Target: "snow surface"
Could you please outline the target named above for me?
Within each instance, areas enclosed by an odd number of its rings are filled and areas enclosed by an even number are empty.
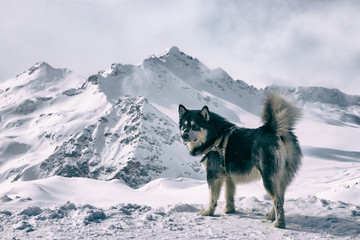
[[[242,127],[257,128],[260,124],[259,114],[263,90],[255,88],[239,80],[235,81],[221,69],[210,70],[197,59],[183,53],[174,46],[158,57],[153,55],[138,65],[114,64],[109,68],[85,79],[66,69],[56,69],[43,62],[38,63],[22,74],[0,84],[0,235],[2,239],[195,239],[358,239],[360,235],[360,147],[358,139],[360,132],[360,107],[359,96],[351,96],[336,90],[321,88],[293,88],[270,86],[271,90],[282,92],[304,109],[304,117],[295,130],[304,152],[303,166],[286,193],[285,206],[287,229],[275,229],[270,222],[264,220],[264,214],[271,210],[272,205],[263,188],[261,181],[237,187],[235,202],[237,211],[233,214],[223,214],[224,198],[222,194],[214,217],[202,217],[196,213],[208,205],[208,191],[204,172],[200,167],[199,158],[189,156],[180,140],[177,125],[177,108],[180,103],[190,108],[200,108],[205,105]]]

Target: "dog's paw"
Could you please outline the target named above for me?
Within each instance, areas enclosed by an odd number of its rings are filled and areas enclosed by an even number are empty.
[[[286,226],[286,225],[284,220],[280,220],[279,222],[279,220],[275,220],[273,223],[274,227],[279,228],[285,228]]]
[[[209,210],[201,209],[199,212],[200,215],[203,216],[213,216],[214,214],[214,212],[208,209]]]
[[[233,207],[227,207],[224,209],[224,213],[229,214],[234,213],[235,212],[235,208]]]
[[[263,217],[267,220],[269,220],[273,222],[275,219],[275,215],[273,211],[272,211],[268,213]]]

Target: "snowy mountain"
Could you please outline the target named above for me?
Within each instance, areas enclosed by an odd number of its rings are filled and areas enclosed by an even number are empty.
[[[68,177],[85,177],[104,180],[121,179],[129,186],[137,188],[159,177],[180,177],[203,178],[203,171],[198,164],[198,159],[189,157],[179,138],[177,123],[177,106],[181,103],[192,108],[199,108],[205,105],[239,125],[251,127],[256,127],[260,124],[258,120],[263,92],[269,90],[283,93],[303,106],[309,114],[328,123],[339,125],[346,124],[353,126],[359,126],[360,97],[348,95],[335,90],[317,87],[305,88],[289,88],[277,86],[271,86],[264,90],[255,88],[239,80],[235,81],[221,69],[209,69],[197,59],[183,53],[176,47],[172,47],[158,57],[153,55],[138,65],[130,65],[114,64],[109,68],[85,79],[66,69],[56,69],[43,62],[37,63],[27,71],[5,82],[0,85],[1,96],[0,123],[1,129],[0,180],[31,180],[58,175]]]
[[[316,119],[334,125],[342,126],[345,125],[359,127],[360,123],[360,96],[346,94],[337,89],[330,89],[322,87],[291,87],[277,86],[273,85],[266,88],[266,90],[275,91],[280,92],[289,98],[294,100]]]
[[[57,69],[44,62],[37,63],[25,72],[0,84],[0,234],[7,239],[18,238],[40,238],[51,232],[50,238],[68,238],[81,235],[84,239],[103,238],[135,238],[142,239],[152,237],[175,239],[202,239],[206,238],[253,239],[275,238],[280,239],[352,239],[360,234],[360,181],[360,150],[357,137],[360,133],[360,96],[348,95],[337,90],[320,87],[296,87],[270,86],[265,89],[258,89],[241,80],[235,80],[221,69],[210,69],[197,59],[182,52],[175,46],[158,56],[153,55],[136,65],[113,64],[108,68],[86,78],[80,76],[67,69]],[[204,172],[199,163],[200,158],[190,156],[179,138],[177,106],[182,104],[191,109],[199,109],[205,105],[239,126],[254,128],[262,124],[259,117],[264,91],[273,91],[282,93],[304,109],[304,117],[295,130],[304,153],[303,167],[287,192],[285,205],[289,228],[281,232],[262,220],[263,214],[271,208],[271,200],[266,196],[261,182],[240,186],[235,200],[238,211],[233,215],[224,215],[221,208],[217,211],[219,218],[204,218],[195,214],[208,200],[208,190]],[[219,206],[223,207],[224,203],[221,196]]]
[[[151,103],[156,105],[163,109],[176,110],[179,103],[199,107],[204,104],[209,104],[215,107],[219,105],[218,99],[225,100],[238,106],[249,112],[259,114],[259,103],[263,92],[251,86],[242,81],[235,81],[225,72],[221,69],[209,69],[197,59],[187,55],[179,50],[177,47],[172,47],[159,57],[151,56],[138,65],[130,65],[114,64],[108,69],[101,71],[97,74],[89,77],[89,81],[94,82],[108,98],[109,102],[115,103],[119,96],[130,95],[139,95],[147,97]]]
[[[179,176],[185,176],[195,178],[200,178],[195,173],[202,173],[199,166],[193,161],[188,161],[182,157],[182,145],[179,140],[176,123],[152,107],[145,98],[125,96],[94,123],[75,134],[58,146],[52,154],[35,167],[39,175],[34,175],[34,169],[22,172],[17,178],[21,177],[25,180],[30,180],[57,175],[68,177],[86,177],[104,180],[121,179],[129,186],[136,188],[147,183],[160,175],[164,177]],[[30,175],[34,179],[29,179],[26,175]]]
[[[197,59],[183,53],[176,47],[172,47],[158,57],[153,55],[138,65],[130,65],[114,64],[109,68],[85,79],[66,69],[56,69],[43,62],[38,63],[22,74],[1,84],[0,88],[1,107],[0,112],[2,133],[1,131],[0,179],[31,180],[57,175],[69,177],[85,177],[108,180],[113,179],[121,179],[131,187],[138,187],[158,177],[170,176],[199,178],[204,173],[198,166],[197,159],[190,158],[180,142],[177,126],[177,106],[181,103],[192,108],[199,108],[204,105],[242,126],[251,119],[252,127],[257,127],[259,122],[254,121],[259,114],[263,92],[269,90],[283,93],[303,106],[309,114],[332,124],[359,126],[360,97],[347,95],[337,90],[315,87],[288,88],[277,86],[271,86],[264,90],[255,88],[239,80],[235,81],[221,69],[209,69]],[[169,169],[180,170],[174,172]]]
[[[7,179],[12,178],[24,169],[31,168],[49,156],[54,150],[58,146],[72,135],[96,120],[110,106],[107,102],[105,97],[94,87],[86,83],[86,79],[77,75],[66,69],[55,69],[45,63],[37,63],[27,71],[16,77],[0,84],[0,93],[1,104],[0,113],[1,119],[0,126],[2,130],[0,136],[0,179],[3,181]]]
[[[166,177],[177,176],[197,178],[203,177],[203,172],[198,165],[198,159],[189,158],[180,142],[177,124],[172,120],[152,106],[145,97],[132,97],[125,94],[117,94],[118,88],[114,87],[112,92],[107,81],[98,83],[78,77],[66,69],[55,69],[44,63],[38,63],[16,78],[7,81],[1,85],[3,102],[11,102],[11,104],[3,105],[0,112],[2,117],[1,126],[6,130],[1,133],[1,179],[23,180],[27,181],[57,175],[69,177],[86,177],[105,180],[120,179],[132,187],[138,187],[159,176]],[[109,94],[114,98],[109,100]],[[116,97],[117,103],[112,102]]]

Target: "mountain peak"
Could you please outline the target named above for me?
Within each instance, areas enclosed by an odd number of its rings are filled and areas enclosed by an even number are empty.
[[[40,61],[36,63],[31,67],[51,67],[49,64],[43,61]]]
[[[176,46],[173,46],[169,48],[162,54],[161,54],[159,58],[162,59],[170,57],[170,58],[173,57],[184,59],[189,58],[187,59],[193,60],[194,58],[188,55],[183,52]]]
[[[182,53],[177,46],[173,46],[167,49],[166,50],[161,56],[170,55],[178,55]]]
[[[34,72],[39,69],[45,69],[43,70],[51,69],[55,69],[52,67],[47,63],[43,61],[40,61],[36,63],[31,67],[29,69],[29,75],[30,75]]]

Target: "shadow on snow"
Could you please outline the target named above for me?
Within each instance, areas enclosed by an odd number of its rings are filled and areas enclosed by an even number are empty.
[[[304,154],[310,156],[324,159],[329,160],[345,162],[360,162],[360,152],[352,151],[346,151],[328,148],[320,148],[312,147],[304,146],[306,147],[302,147]]]
[[[346,219],[333,216],[326,216],[322,217],[297,215],[290,215],[286,216],[286,230],[311,233],[326,234],[332,235],[338,237],[358,237],[360,233],[360,221],[353,220],[355,218],[349,216],[349,219]],[[235,212],[229,215],[236,215],[240,218],[247,218],[256,220],[260,220],[264,223],[271,221],[266,221],[263,214],[256,211],[252,212],[244,212],[241,210]],[[216,215],[215,217],[228,217],[226,216]]]
[[[347,219],[335,217],[320,217],[297,215],[291,215],[286,218],[287,225],[287,229],[297,231],[313,233],[324,233],[340,237],[344,237],[359,236],[360,232],[360,222],[351,219],[351,218]]]

